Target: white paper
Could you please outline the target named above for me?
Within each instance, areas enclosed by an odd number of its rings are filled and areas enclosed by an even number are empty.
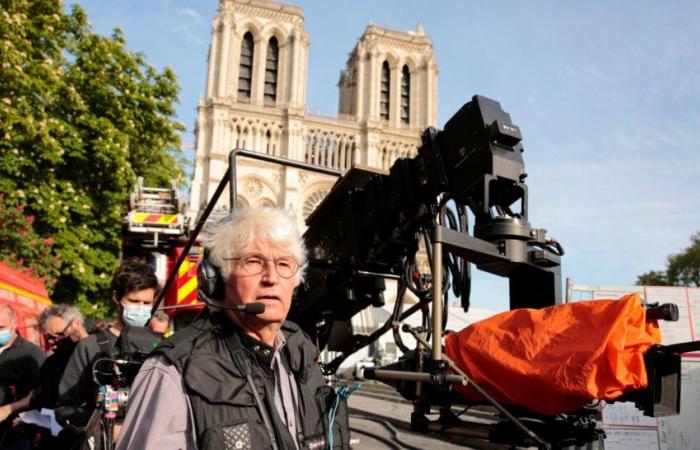
[[[51,409],[44,408],[40,410],[31,410],[19,413],[19,417],[24,423],[36,425],[51,430],[52,436],[57,436],[62,428],[56,421],[54,411]]]

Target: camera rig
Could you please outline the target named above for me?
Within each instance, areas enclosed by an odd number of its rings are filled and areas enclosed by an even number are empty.
[[[94,437],[93,448],[100,448],[104,450],[110,450],[114,448],[114,425],[124,418],[131,386],[141,366],[149,355],[151,350],[160,342],[161,338],[153,333],[148,328],[125,326],[117,342],[117,348],[110,348],[108,337],[98,335],[98,346],[100,346],[100,355],[94,362],[92,366],[92,378],[97,387],[96,404],[96,410],[99,414],[99,430]]]
[[[533,228],[528,221],[528,195],[520,131],[497,101],[475,95],[438,131],[430,127],[422,134],[422,144],[415,157],[398,159],[388,172],[356,166],[343,175],[308,219],[304,238],[310,253],[308,276],[296,292],[289,318],[297,322],[321,347],[340,353],[334,360],[321,366],[326,374],[333,374],[345,358],[391,330],[405,357],[391,366],[367,371],[367,376],[391,385],[415,404],[410,423],[415,430],[448,432],[510,445],[533,445],[543,448],[582,444],[600,439],[603,433],[596,425],[597,408],[583,408],[575,413],[546,417],[498,404],[486,392],[480,391],[498,412],[491,424],[465,422],[452,413],[452,406],[459,403],[448,387],[453,383],[469,384],[480,389],[443,354],[442,339],[447,316],[448,289],[459,299],[465,312],[470,306],[471,266],[509,279],[510,308],[539,308],[562,303],[560,261],[564,253],[562,246],[543,229]],[[679,412],[680,384],[680,353],[700,348],[698,342],[672,346],[655,346],[646,355],[649,388],[630,396],[648,415],[667,415]],[[228,184],[231,210],[236,207],[236,157],[241,156],[340,177],[339,171],[235,148],[229,155],[229,168],[200,217],[162,292],[167,291],[178,268]],[[397,295],[392,316],[371,335],[354,335],[349,319],[367,307],[384,305],[385,279],[397,280]],[[419,311],[423,314],[423,327],[402,327],[416,338],[417,348],[410,349],[402,342],[399,330],[403,319]],[[418,273],[416,259],[422,241],[430,269],[430,275]],[[404,310],[404,297],[408,289],[416,296],[418,302]],[[439,408],[440,418],[435,422],[427,419],[430,408]],[[662,318],[674,319],[672,310]],[[475,220],[470,228],[469,211]]]

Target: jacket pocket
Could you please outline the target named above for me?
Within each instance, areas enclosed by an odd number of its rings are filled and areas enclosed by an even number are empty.
[[[200,447],[201,449],[244,450],[255,450],[270,449],[272,445],[270,437],[262,423],[246,419],[216,425],[205,430],[202,436]]]
[[[247,383],[245,376],[239,372],[237,367],[231,362],[214,355],[196,355],[191,358],[186,367],[183,376],[184,383],[190,392],[194,392],[210,403],[223,403],[236,406],[255,406],[256,404],[251,387]],[[257,377],[253,377],[261,400],[266,396],[260,381]]]

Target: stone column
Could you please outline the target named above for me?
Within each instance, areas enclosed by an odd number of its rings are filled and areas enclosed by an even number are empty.
[[[400,123],[400,104],[401,98],[400,94],[401,77],[400,66],[398,62],[390,65],[390,87],[389,110],[389,123],[394,127],[398,127]]]
[[[297,97],[298,87],[298,81],[299,77],[298,68],[299,40],[296,29],[293,34],[289,36],[290,43],[289,46],[290,56],[288,69],[289,71],[289,84],[288,105],[295,107],[299,106]]]
[[[381,130],[377,128],[371,128],[367,127],[366,144],[366,151],[365,160],[361,162],[372,167],[379,168],[381,164],[379,152],[379,147],[381,139]]]
[[[425,94],[426,102],[426,107],[425,111],[427,123],[428,126],[435,126],[437,119],[437,101],[436,96],[437,88],[436,65],[432,55],[426,60],[426,90]]]
[[[219,70],[217,94],[220,97],[225,97],[227,94],[226,90],[228,77],[229,52],[232,22],[230,17],[224,15],[222,22],[223,29],[219,64]]]
[[[308,60],[308,48],[309,44],[308,35],[302,30],[299,43],[300,47],[298,65],[298,69],[301,75],[300,79],[298,81],[298,101],[297,105],[303,108],[306,104],[306,97]]]
[[[267,41],[260,36],[256,36],[254,46],[253,69],[252,79],[251,100],[251,104],[263,105],[265,69],[267,46]]]
[[[277,76],[277,106],[282,107],[288,105],[288,96],[290,80],[289,79],[290,72],[288,69],[289,59],[290,55],[289,54],[291,48],[289,37],[282,42],[278,42],[279,50],[279,54]]]
[[[364,92],[365,80],[366,53],[358,47],[357,62],[357,68],[355,92],[355,115],[361,120],[367,117],[365,110]]]
[[[378,106],[379,98],[379,91],[380,87],[378,81],[378,72],[377,61],[378,53],[376,48],[371,48],[368,53],[369,64],[368,83],[366,90],[368,104],[367,113],[368,111],[367,118],[369,120],[375,121],[379,119],[379,104]]]
[[[221,22],[216,17],[212,24],[212,42],[209,49],[208,58],[208,71],[207,78],[206,97],[211,99],[215,94],[214,89],[218,72],[219,52],[219,34]]]
[[[235,24],[231,31],[230,44],[228,60],[227,80],[226,89],[227,96],[234,101],[236,101],[238,96],[238,80],[240,72],[240,54],[241,50],[242,36],[236,29]]]

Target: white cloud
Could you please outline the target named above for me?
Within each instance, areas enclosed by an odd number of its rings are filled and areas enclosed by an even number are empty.
[[[205,22],[204,18],[201,14],[194,10],[190,8],[179,8],[178,11],[181,14],[190,17],[197,24],[201,24]]]

